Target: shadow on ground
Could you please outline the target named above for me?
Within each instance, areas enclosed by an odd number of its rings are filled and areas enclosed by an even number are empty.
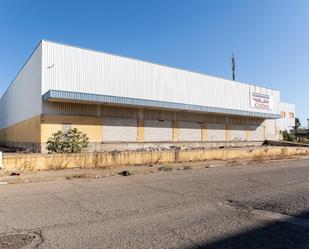
[[[267,225],[261,226],[248,231],[239,233],[216,241],[210,242],[187,248],[188,249],[247,249],[309,249],[309,220],[303,220],[307,223],[306,227],[300,225],[296,225],[282,221],[268,223]],[[309,211],[305,211],[297,215],[297,217],[309,217]],[[293,222],[293,217],[288,219]]]

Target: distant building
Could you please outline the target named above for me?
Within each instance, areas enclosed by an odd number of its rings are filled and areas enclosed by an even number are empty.
[[[147,62],[42,40],[4,94],[0,100],[0,142],[5,145],[33,149],[31,150],[44,152],[47,140],[54,132],[75,127],[87,134],[90,139],[89,151],[97,151],[144,148],[149,146],[156,147],[175,145],[187,145],[193,147],[244,146],[261,144],[265,139],[278,139],[277,128],[281,130],[288,129],[293,125],[294,109],[290,104],[287,109],[281,108],[280,92],[271,89],[224,79]],[[284,111],[286,116],[280,118],[280,111]]]
[[[276,129],[278,133],[279,131],[279,135],[284,131],[292,132],[290,131],[293,130],[294,130],[295,124],[295,106],[296,105],[292,104],[281,102],[279,105],[279,107],[280,119],[277,119],[276,122]],[[281,136],[278,138],[282,138]]]

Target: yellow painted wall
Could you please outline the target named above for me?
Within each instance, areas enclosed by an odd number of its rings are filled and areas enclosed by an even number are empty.
[[[137,124],[137,141],[140,142],[144,142],[144,120],[142,119],[138,119]]]
[[[201,132],[201,138],[202,142],[206,142],[207,138],[207,125],[205,122],[203,125],[202,123]]]
[[[230,142],[231,138],[231,134],[230,127],[227,123],[226,126],[226,142]]]
[[[173,121],[173,125],[172,129],[173,135],[173,140],[174,142],[178,142],[179,140],[179,121]]]
[[[76,128],[80,131],[86,134],[89,138],[89,142],[102,142],[103,136],[102,120],[100,117],[80,116],[70,116],[48,115],[42,115],[41,134],[41,142],[43,143],[47,142],[48,138],[54,133],[62,129],[63,124],[71,124],[71,128]]]
[[[14,142],[23,143],[39,143],[40,141],[40,128],[41,116],[39,115],[18,123],[9,127],[0,130],[0,141],[3,142],[7,142],[16,143]]]
[[[250,140],[250,130],[249,126],[246,126],[246,141],[249,142]]]

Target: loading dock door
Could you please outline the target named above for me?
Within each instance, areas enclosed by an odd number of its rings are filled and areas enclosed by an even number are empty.
[[[207,137],[206,141],[214,141],[225,142],[226,140],[226,126],[225,124],[215,123],[208,123],[207,126]]]
[[[137,120],[135,119],[121,118],[112,118],[108,117],[110,118],[103,118],[103,142],[136,142],[137,140]]]
[[[145,120],[144,137],[144,141],[147,142],[156,142],[161,141],[168,142],[172,141],[172,122],[170,121],[149,120]]]
[[[180,121],[179,124],[179,141],[201,141],[201,126],[199,123],[191,122]]]

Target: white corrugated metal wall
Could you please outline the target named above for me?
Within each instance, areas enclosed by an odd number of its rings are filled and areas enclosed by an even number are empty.
[[[38,115],[42,113],[42,104],[41,88],[42,72],[41,68],[42,58],[42,43],[36,49],[20,71],[0,100],[0,128],[4,128],[17,123]]]
[[[44,78],[42,92],[43,94],[51,89],[78,92],[136,98],[206,106],[277,114],[280,95],[278,91],[204,75],[173,68],[108,54],[44,41],[43,44],[43,74]],[[253,109],[250,106],[250,91],[271,94],[274,98],[274,108],[272,111]]]

